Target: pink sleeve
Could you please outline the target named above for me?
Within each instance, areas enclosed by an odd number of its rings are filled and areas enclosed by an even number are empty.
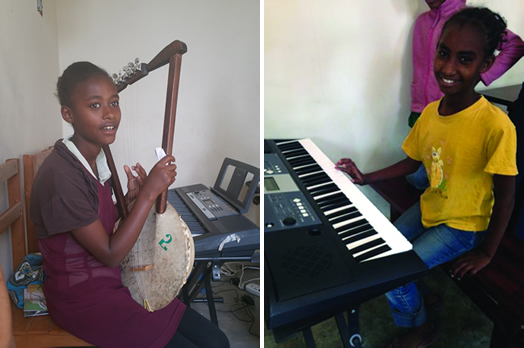
[[[524,54],[524,43],[520,37],[509,30],[506,30],[505,40],[500,45],[498,49],[500,51],[496,58],[494,63],[490,69],[486,73],[482,74],[481,78],[484,84],[488,86],[495,80],[500,77],[516,63]]]

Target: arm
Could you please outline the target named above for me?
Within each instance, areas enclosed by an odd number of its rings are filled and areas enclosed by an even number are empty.
[[[406,158],[390,166],[380,170],[366,174],[362,174],[355,164],[351,159],[343,158],[336,163],[336,169],[340,170],[350,175],[354,183],[361,185],[369,184],[374,182],[386,180],[408,175],[416,171],[422,163],[407,156]]]
[[[108,266],[118,266],[128,253],[136,241],[143,227],[149,213],[159,194],[165,190],[175,181],[176,173],[176,165],[167,163],[174,161],[174,157],[170,156],[166,156],[156,164],[153,168],[139,193],[135,203],[128,216],[113,234],[108,235],[103,227],[101,222],[98,220],[87,226],[72,231],[75,239],[97,258],[99,261]]]
[[[485,86],[489,86],[492,82],[500,77],[516,63],[517,63],[524,54],[524,43],[519,36],[513,33],[509,30],[506,30],[505,41],[501,43],[499,49],[500,53],[496,57],[494,62],[490,69],[480,76]]]
[[[494,175],[493,180],[494,185],[495,201],[493,206],[492,213],[484,241],[475,249],[468,252],[457,258],[453,265],[451,270],[452,276],[456,276],[459,279],[467,274],[473,275],[489,264],[495,253],[507,227],[513,210],[515,195],[515,176]]]
[[[12,331],[12,318],[11,307],[9,297],[7,292],[6,283],[1,266],[0,267],[0,318],[2,318],[0,328],[0,347],[5,347],[10,348],[15,347],[14,337]]]

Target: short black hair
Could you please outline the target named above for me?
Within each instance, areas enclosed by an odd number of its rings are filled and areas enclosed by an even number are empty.
[[[112,81],[110,75],[103,69],[90,62],[82,61],[73,63],[67,68],[64,71],[62,75],[58,78],[56,95],[61,106],[71,106],[71,97],[78,84],[91,78],[97,76],[101,76],[106,77]]]
[[[497,13],[494,12],[484,7],[468,7],[452,15],[445,24],[442,30],[443,31],[452,24],[457,24],[461,26],[466,25],[471,25],[479,29],[483,34],[485,38],[484,58],[491,57],[504,39],[505,33],[507,26],[505,19]]]

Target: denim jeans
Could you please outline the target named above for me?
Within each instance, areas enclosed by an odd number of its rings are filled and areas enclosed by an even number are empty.
[[[413,245],[413,249],[422,260],[430,269],[436,266],[451,260],[480,244],[484,238],[485,231],[479,232],[461,231],[442,224],[428,229],[424,228],[421,222],[421,218],[420,203],[417,203],[403,214],[394,224],[399,230]],[[422,297],[415,282],[405,285],[386,293],[393,317],[396,325],[402,327],[416,327],[422,325],[427,319]]]
[[[413,173],[406,176],[406,180],[412,185],[418,189],[420,190],[424,190],[430,186],[429,179],[428,179],[426,170],[423,164],[417,169],[417,171]]]

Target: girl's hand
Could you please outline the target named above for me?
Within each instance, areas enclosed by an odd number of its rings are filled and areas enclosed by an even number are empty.
[[[344,172],[348,174],[349,174],[352,179],[352,182],[360,185],[364,185],[365,183],[364,175],[361,172],[357,167],[355,163],[350,159],[346,158],[343,158],[336,162],[336,169]]]
[[[159,160],[151,170],[143,186],[142,190],[151,193],[155,199],[159,195],[166,190],[175,180],[177,174],[176,170],[177,166],[174,164],[175,158],[172,156],[166,156]]]
[[[137,198],[139,194],[141,188],[147,180],[147,174],[143,167],[137,162],[136,166],[130,167],[124,164],[124,170],[127,176],[128,182],[127,204],[129,204]],[[137,176],[134,176],[131,169],[137,173]]]
[[[474,249],[458,257],[453,264],[451,268],[451,276],[456,277],[460,280],[463,276],[468,275],[474,275],[485,267],[491,262],[491,258],[480,250],[478,249]]]

